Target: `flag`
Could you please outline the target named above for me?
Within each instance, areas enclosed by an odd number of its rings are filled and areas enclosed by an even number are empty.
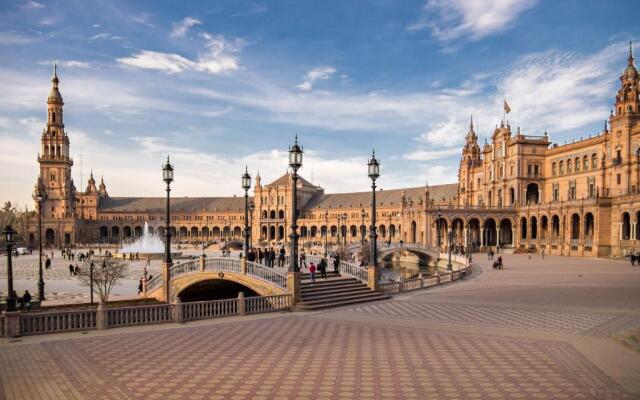
[[[505,99],[504,101],[504,111],[507,113],[509,113],[511,110],[509,106],[506,101]]]

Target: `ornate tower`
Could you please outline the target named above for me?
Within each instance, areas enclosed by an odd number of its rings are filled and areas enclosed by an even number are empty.
[[[458,180],[459,184],[459,197],[460,204],[473,204],[473,195],[474,191],[473,182],[473,168],[477,166],[481,165],[481,153],[480,148],[477,142],[478,138],[474,130],[473,120],[471,116],[469,130],[466,136],[460,164]],[[475,188],[477,191],[479,188]]]
[[[54,64],[54,71],[52,79],[52,87],[47,100],[47,122],[41,138],[41,151],[38,157],[42,186],[46,191],[47,199],[43,209],[43,217],[48,218],[68,218],[73,216],[74,196],[75,190],[71,176],[71,168],[74,162],[69,155],[69,139],[64,129],[63,110],[64,103],[58,88],[57,68]]]
[[[640,105],[639,96],[640,92],[638,71],[634,64],[634,59],[632,51],[632,44],[630,41],[629,46],[629,53],[627,61],[627,66],[620,77],[621,87],[616,96],[616,116],[620,116],[630,114],[636,114],[640,113]]]

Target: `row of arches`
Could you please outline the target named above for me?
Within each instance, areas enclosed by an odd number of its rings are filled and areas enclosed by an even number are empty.
[[[640,211],[635,212],[635,218],[633,222],[630,212],[623,212],[621,216],[620,229],[620,240],[634,240],[640,239]]]
[[[183,226],[178,228],[174,227],[170,227],[171,235],[180,239],[193,239],[197,238],[208,239],[233,238],[242,238],[242,227],[238,226],[232,227],[201,227],[192,227],[190,228]],[[141,226],[134,226],[136,227],[126,226],[122,227],[118,226],[107,227],[102,225],[99,229],[99,235],[100,239],[128,239],[142,236],[144,228]],[[165,227],[161,226],[156,228],[149,225],[148,233],[154,235],[165,236]]]
[[[549,240],[553,241],[562,240],[562,227],[567,226],[566,216],[562,216],[562,223],[559,215],[551,215],[551,220],[545,215],[539,217],[533,216],[528,219],[524,216],[520,218],[520,239],[523,241],[542,241]],[[592,240],[595,232],[595,217],[591,212],[586,212],[583,217],[579,213],[574,213],[570,216],[569,223],[569,237],[573,242],[583,238],[587,240]]]
[[[450,229],[453,235],[453,240],[452,244],[455,246],[464,246],[469,245],[475,248],[500,245],[501,247],[514,245],[514,224],[510,218],[503,218],[498,221],[491,217],[482,220],[477,217],[473,217],[466,219],[459,217],[455,217],[451,219],[442,217],[435,220],[433,229],[435,230],[435,243],[438,247],[447,245],[449,240],[447,236]]]
[[[324,238],[326,234],[328,238],[339,238],[356,239],[367,235],[369,227],[364,225],[357,226],[353,225],[348,226],[344,225],[340,226],[340,230],[335,224],[328,228],[324,225],[319,226],[313,225],[311,226],[301,226],[299,232],[300,237],[305,238]],[[282,240],[285,235],[285,226],[265,226],[261,226],[261,239],[266,240]],[[393,224],[389,225],[380,224],[377,229],[378,236],[384,240],[399,238],[400,227]],[[412,236],[415,237],[416,222],[412,222]]]
[[[285,218],[285,214],[284,210],[277,210],[279,211],[273,210],[270,211],[264,210],[262,212],[262,219],[283,219]]]

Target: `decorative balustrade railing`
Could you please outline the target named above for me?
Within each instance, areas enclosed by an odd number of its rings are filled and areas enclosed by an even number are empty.
[[[133,326],[214,318],[235,315],[241,315],[291,310],[291,294],[196,302],[191,303],[159,304],[125,307],[71,310],[65,311],[37,311],[20,313],[12,320],[15,324],[13,330],[20,335],[30,335],[84,330],[105,329],[113,327]],[[1,316],[0,321],[0,336],[6,336],[5,325],[6,316]]]
[[[162,274],[158,274],[151,279],[147,282],[146,281],[146,286],[147,290],[152,290],[158,287],[162,286],[163,278]]]
[[[245,313],[250,314],[289,310],[291,307],[291,295],[273,295],[275,296],[252,297],[245,298]]]
[[[41,312],[24,313],[20,315],[20,331],[22,335],[27,335],[84,330],[96,329],[96,310],[74,310],[72,311],[63,311]]]
[[[182,319],[186,321],[197,320],[221,317],[233,315],[238,315],[238,299],[224,299],[226,300],[202,301],[196,302],[182,303],[179,305],[182,309]]]
[[[452,264],[458,265],[458,269],[461,269],[467,267],[468,263],[468,259],[465,255],[457,254],[452,254],[451,257]],[[448,253],[439,253],[439,257],[440,259],[448,261],[448,257],[449,257]]]
[[[200,269],[200,259],[194,259],[175,264],[170,268],[170,274],[172,277],[182,275],[187,273],[199,271]]]
[[[268,268],[260,264],[255,262],[251,262],[247,261],[247,274],[261,279],[271,283],[281,288],[286,289],[287,279],[286,275],[271,268]]]
[[[216,271],[223,272],[227,271],[232,272],[241,272],[241,260],[234,258],[209,258],[205,259],[205,265],[204,269],[210,271]]]
[[[107,326],[112,327],[138,325],[142,325],[169,322],[173,322],[172,305],[168,304],[160,304],[158,305],[152,305],[125,307],[114,308],[106,310]]]
[[[344,273],[353,277],[367,284],[368,275],[367,267],[363,267],[353,262],[342,260],[340,260],[339,267],[340,272],[344,272]],[[316,265],[320,262],[323,256],[319,255],[306,255],[306,259],[307,267],[310,262],[312,262]],[[330,257],[326,257],[327,266],[327,270],[329,271],[333,270],[334,258]],[[290,258],[288,254],[285,258],[285,267],[288,267]],[[304,269],[302,263],[299,263],[299,268]]]
[[[414,278],[406,280],[382,283],[380,285],[380,290],[386,294],[392,294],[432,287],[447,283],[464,278],[465,274],[470,273],[470,267],[457,271],[453,271],[443,274],[424,277]]]

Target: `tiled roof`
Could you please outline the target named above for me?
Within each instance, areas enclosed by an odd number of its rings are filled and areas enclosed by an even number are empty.
[[[308,210],[316,209],[333,208],[368,207],[371,200],[371,192],[356,192],[350,193],[327,194],[314,197],[303,207]],[[402,200],[403,191],[409,201],[410,199],[417,203],[419,196],[424,200],[425,187],[412,188],[387,190],[376,191],[376,202],[378,206],[400,205]],[[437,203],[451,200],[457,194],[458,184],[448,184],[446,185],[430,186],[429,191],[430,199]]]
[[[244,210],[244,197],[196,197],[194,198],[184,197],[182,198],[171,198],[171,210],[176,212],[183,211],[189,211],[193,212],[200,211],[240,211]],[[166,208],[166,198],[160,197],[107,197],[100,200],[99,207],[100,211],[145,211],[149,212],[156,211],[164,211]]]
[[[267,186],[277,186],[288,185],[289,183],[289,179],[290,173],[287,172],[287,173],[283,175],[279,178],[272,182],[266,185]],[[318,186],[312,184],[305,179],[301,176],[299,174],[298,179],[299,183],[303,186],[313,187],[317,187]]]

